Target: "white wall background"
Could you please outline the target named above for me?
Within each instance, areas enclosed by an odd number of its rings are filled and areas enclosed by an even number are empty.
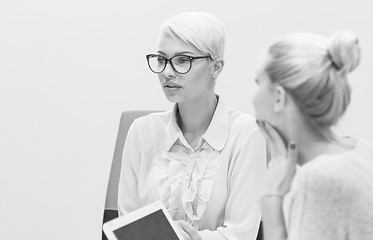
[[[225,22],[227,30],[226,64],[216,89],[223,97],[227,105],[245,112],[252,112],[251,95],[255,89],[254,78],[259,57],[264,48],[278,36],[295,31],[307,31],[328,35],[337,30],[348,29],[357,32],[364,46],[361,66],[349,77],[353,88],[352,105],[342,125],[347,132],[359,135],[373,142],[372,88],[373,36],[372,26],[373,16],[367,1],[318,0],[310,1],[291,0],[241,1],[169,1],[70,0],[62,1],[35,0],[31,1],[14,0],[0,2],[0,212],[0,239],[82,239],[97,240],[101,238],[101,222],[107,181],[121,111],[135,109],[167,109],[171,107],[159,87],[157,77],[148,70],[144,54],[156,51],[156,40],[160,24],[170,16],[185,10],[199,10],[208,11],[218,16]]]

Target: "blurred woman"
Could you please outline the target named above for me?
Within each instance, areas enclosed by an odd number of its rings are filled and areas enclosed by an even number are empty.
[[[269,240],[283,239],[300,240],[344,239],[369,240],[373,239],[373,146],[361,138],[336,135],[332,128],[344,114],[350,102],[351,90],[346,76],[359,65],[361,51],[357,37],[352,32],[338,32],[329,39],[316,35],[305,33],[292,34],[270,46],[265,59],[259,69],[256,81],[258,85],[257,94],[252,98],[259,126],[265,137],[271,155],[264,193],[261,199],[261,204],[263,215],[264,239]]]

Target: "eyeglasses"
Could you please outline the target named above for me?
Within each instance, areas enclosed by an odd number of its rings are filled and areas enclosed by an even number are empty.
[[[186,55],[176,55],[168,59],[165,57],[160,55],[154,54],[147,54],[146,57],[150,70],[155,73],[158,74],[164,71],[168,62],[169,62],[174,71],[175,71],[180,74],[185,74],[189,72],[192,66],[192,61],[196,59],[199,59],[208,58],[212,59],[211,56],[198,56],[194,57]]]

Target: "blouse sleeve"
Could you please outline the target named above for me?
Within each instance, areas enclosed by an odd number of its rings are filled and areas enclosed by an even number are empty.
[[[123,151],[121,168],[119,184],[118,189],[118,210],[119,216],[126,214],[140,207],[139,203],[138,188],[138,171],[137,171],[139,163],[140,163],[141,149],[139,138],[139,134],[137,124],[137,120],[135,120],[129,129],[126,139]]]
[[[256,239],[261,219],[261,213],[259,201],[260,195],[264,185],[264,181],[266,174],[266,160],[265,141],[258,129],[251,129],[251,132],[247,131],[241,131],[232,137],[236,138],[235,145],[230,153],[231,161],[228,172],[229,176],[228,188],[229,194],[226,206],[224,224],[215,231],[204,230],[199,233],[203,240],[213,240],[226,239],[230,240],[237,239],[255,240]]]

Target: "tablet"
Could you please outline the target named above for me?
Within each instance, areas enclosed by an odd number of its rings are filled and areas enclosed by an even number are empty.
[[[157,201],[152,203],[130,213],[119,217],[103,224],[103,230],[108,239],[109,240],[184,240],[177,227],[161,201]]]

